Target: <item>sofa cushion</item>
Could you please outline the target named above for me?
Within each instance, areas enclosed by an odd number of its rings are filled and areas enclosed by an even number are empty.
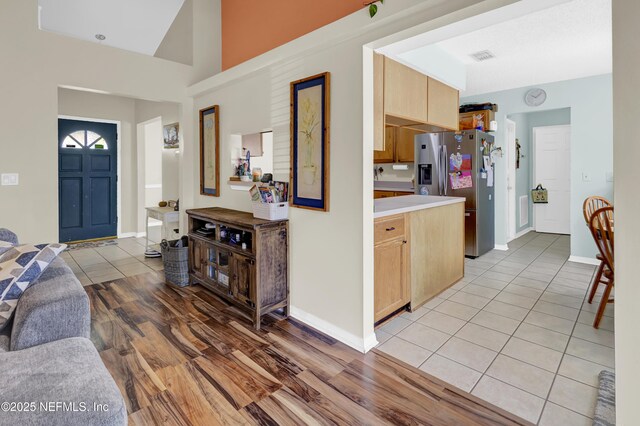
[[[0,424],[23,425],[101,425],[106,426],[127,425],[127,416],[126,407],[121,393],[90,340],[83,338],[70,338],[41,345],[19,351],[0,353],[0,362],[4,372],[0,377],[0,401],[9,404],[26,403],[33,404],[34,410],[26,412],[0,412]]]
[[[11,341],[10,350],[16,351],[58,340],[74,337],[90,337],[90,305],[87,293],[69,267],[62,258],[57,257],[36,281],[25,290],[15,311],[11,328]],[[5,330],[9,329],[8,325]]]
[[[1,240],[0,241],[0,255],[7,251],[14,246],[13,245],[13,244],[9,242]]]
[[[18,243],[18,239],[16,234],[9,230],[5,228],[0,228],[0,241],[4,241],[9,243],[12,245],[17,245]]]
[[[12,316],[20,297],[29,285],[34,282],[57,256],[61,252],[66,248],[65,244],[54,244],[26,245],[14,246],[0,255],[0,331],[4,328]]]

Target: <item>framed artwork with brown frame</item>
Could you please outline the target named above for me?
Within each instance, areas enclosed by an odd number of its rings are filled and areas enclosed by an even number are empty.
[[[199,110],[199,117],[200,155],[200,195],[220,197],[220,184],[219,137],[219,106],[215,105]]]
[[[321,211],[329,211],[329,201],[330,143],[329,139],[330,131],[330,73],[326,72],[290,83],[291,88],[290,159],[290,172],[291,188],[289,200],[290,206]]]

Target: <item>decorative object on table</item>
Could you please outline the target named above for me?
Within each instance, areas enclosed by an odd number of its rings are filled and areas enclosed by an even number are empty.
[[[326,72],[291,83],[291,178],[292,189],[289,201],[291,206],[315,210],[329,211],[329,170],[330,88],[330,73]]]
[[[199,111],[200,151],[200,191],[201,195],[213,196],[217,197],[220,196],[219,178],[219,106],[215,105]]]
[[[57,256],[66,249],[66,244],[53,243],[34,245],[26,244],[14,246],[3,252],[0,256],[0,332],[10,320],[22,294],[33,282],[37,280],[44,271]]]
[[[160,201],[158,204],[159,207],[167,207],[168,203],[165,201]]]
[[[262,178],[262,169],[258,167],[254,167],[252,171],[252,178],[253,182],[260,182]]]
[[[163,126],[163,130],[164,148],[167,149],[172,149],[179,148],[179,123],[174,123]]]
[[[263,183],[268,183],[273,180],[273,175],[270,173],[264,173],[260,181]]]
[[[286,182],[272,182],[267,185],[261,184],[252,186],[249,191],[252,201],[254,217],[267,220],[280,220],[288,218],[288,210],[289,184]]]
[[[378,10],[378,6],[376,3],[384,4],[384,0],[374,0],[372,1],[366,1],[363,3],[365,7],[367,7],[371,18],[372,18],[377,14]]]
[[[541,185],[543,184],[538,184],[537,187],[531,190],[532,198],[532,202],[537,204],[542,203],[548,203],[548,191]]]
[[[525,102],[527,106],[536,107],[542,105],[546,101],[547,95],[543,89],[539,88],[532,88],[526,92],[525,97]]]
[[[520,155],[521,146],[518,138],[515,139],[516,145],[516,169],[518,169],[520,168],[520,164],[521,154]]]
[[[169,241],[163,239],[160,245],[162,254],[164,268],[165,278],[169,283],[176,285],[180,287],[184,287],[189,285],[189,267],[188,258],[189,252],[188,241],[188,237],[184,236],[177,240]]]

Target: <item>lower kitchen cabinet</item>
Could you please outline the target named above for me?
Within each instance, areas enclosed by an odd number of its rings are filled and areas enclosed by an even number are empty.
[[[399,215],[382,218],[375,221],[374,232],[375,243],[374,252],[374,321],[377,322],[409,303],[411,294],[409,284],[409,244],[406,237],[405,216]]]

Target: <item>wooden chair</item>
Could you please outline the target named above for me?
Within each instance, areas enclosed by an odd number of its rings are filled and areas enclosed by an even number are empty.
[[[600,253],[604,266],[603,273],[605,280],[606,287],[603,293],[597,313],[593,324],[594,328],[598,328],[606,306],[610,302],[614,302],[609,297],[614,285],[614,234],[613,207],[609,206],[595,210],[591,216],[589,224],[589,228]]]
[[[583,204],[583,213],[587,227],[589,226],[591,217],[596,210],[605,207],[613,206],[606,198],[598,196],[591,196],[586,198]],[[601,255],[599,254],[595,256],[600,262],[595,276],[591,286],[591,290],[589,295],[588,302],[591,304],[596,293],[600,283],[607,283],[602,278],[605,265]]]

